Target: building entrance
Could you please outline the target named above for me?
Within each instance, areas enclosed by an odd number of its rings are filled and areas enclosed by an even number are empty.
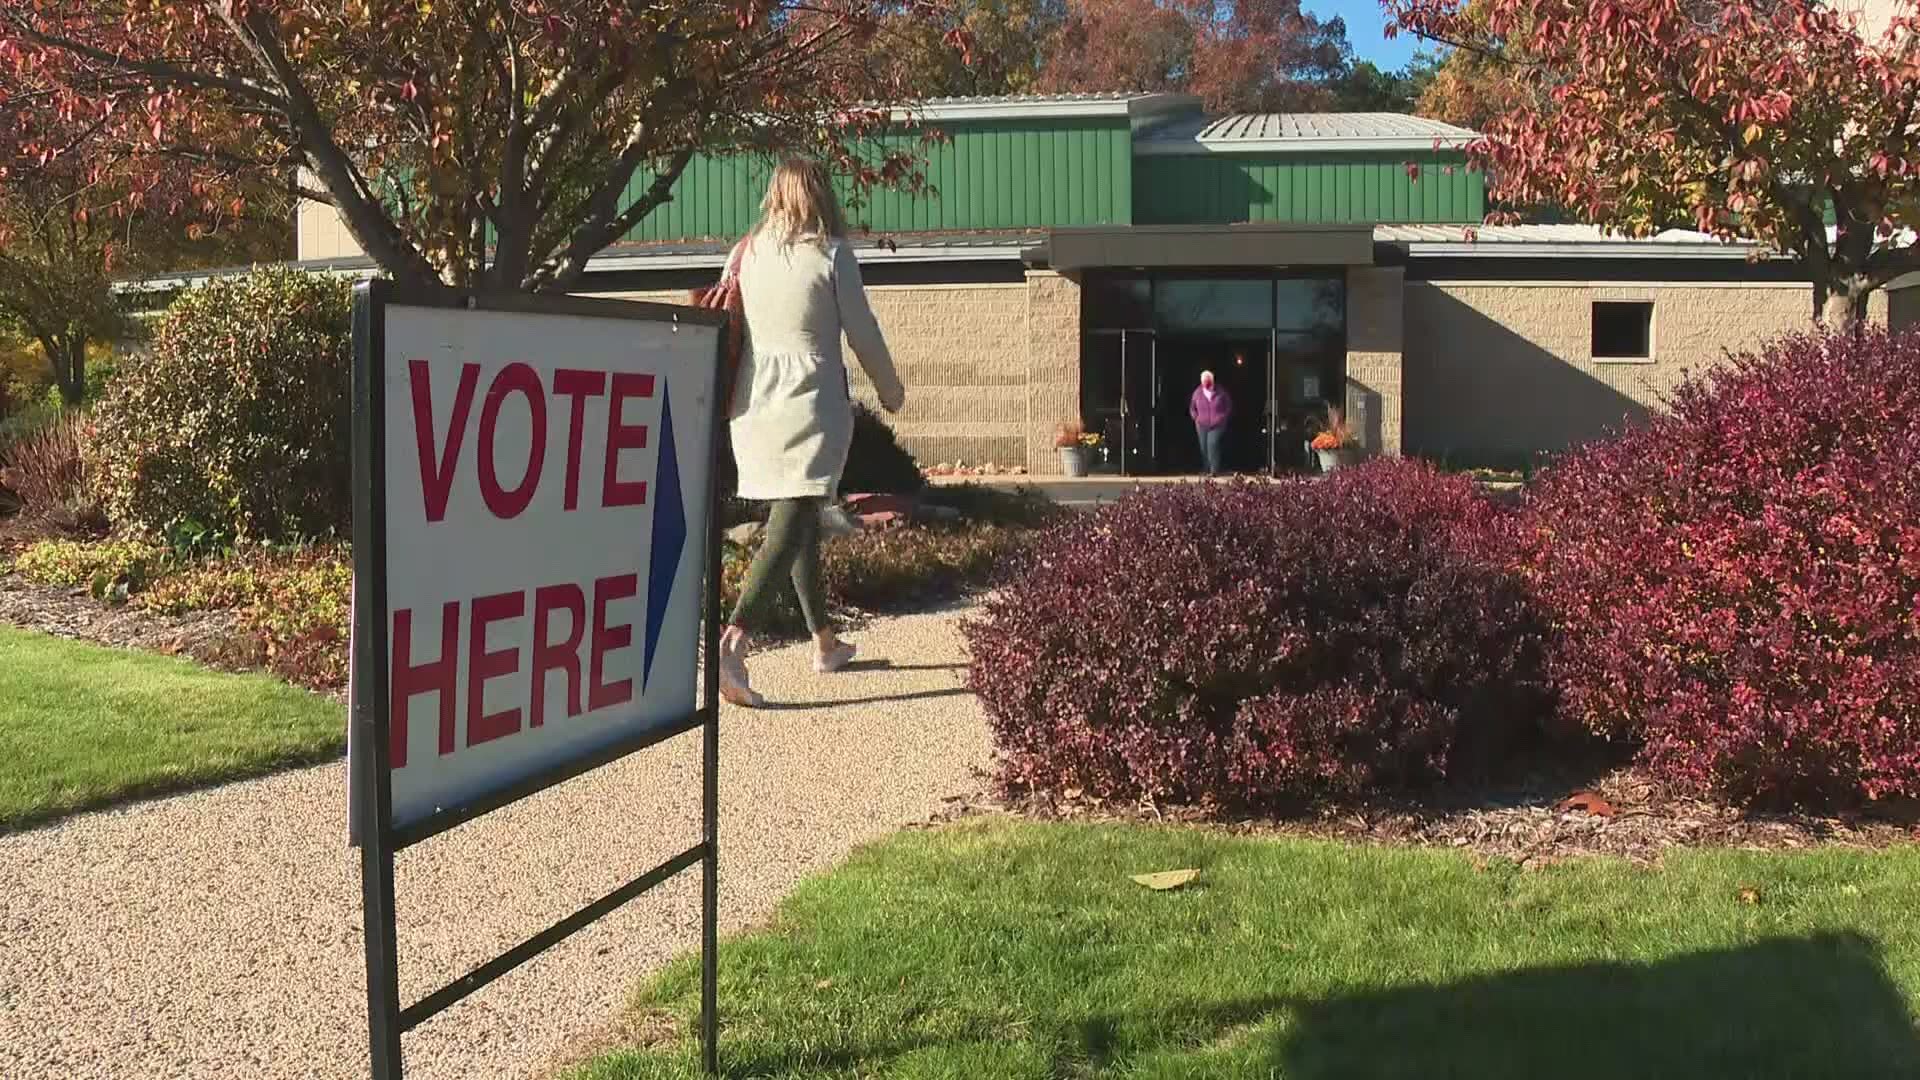
[[[1182,336],[1165,338],[1160,345],[1161,360],[1160,413],[1165,419],[1165,445],[1157,463],[1159,472],[1194,473],[1204,471],[1197,431],[1189,414],[1189,404],[1204,371],[1214,373],[1216,388],[1226,393],[1233,406],[1223,439],[1222,466],[1228,472],[1262,473],[1270,467],[1268,414],[1270,363],[1268,336]]]
[[[1206,370],[1234,402],[1223,445],[1223,465],[1228,472],[1270,474],[1306,468],[1311,458],[1305,446],[1311,421],[1345,396],[1344,281],[1338,277],[1265,276],[1208,276],[1089,274],[1083,288],[1082,424],[1104,437],[1096,462],[1103,471],[1131,475],[1182,474],[1202,472],[1202,455],[1187,404]]]

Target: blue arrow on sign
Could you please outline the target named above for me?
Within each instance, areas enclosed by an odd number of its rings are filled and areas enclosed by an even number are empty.
[[[677,578],[688,530],[671,411],[671,398],[664,376],[661,381],[663,408],[660,429],[660,449],[654,486],[655,498],[650,555],[644,648],[643,691],[649,679],[673,587]]]

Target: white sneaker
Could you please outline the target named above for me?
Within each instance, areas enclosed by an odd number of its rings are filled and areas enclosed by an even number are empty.
[[[858,649],[854,644],[842,641],[836,644],[834,648],[823,653],[816,650],[813,660],[813,670],[819,674],[830,674],[841,670],[852,660]]]
[[[752,689],[745,663],[745,634],[730,626],[722,636],[720,655],[718,659],[720,694],[723,700],[735,705],[750,708],[760,708],[765,704],[764,697]]]
[[[836,504],[829,504],[822,507],[819,517],[824,536],[843,536],[858,532],[859,526],[842,506]]]

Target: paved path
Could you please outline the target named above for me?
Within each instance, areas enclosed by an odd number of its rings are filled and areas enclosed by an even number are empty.
[[[338,763],[91,815],[0,839],[0,1079],[343,1078],[366,1076],[364,982],[357,858],[344,844],[345,769]],[[818,679],[797,647],[755,658],[755,684],[796,709],[724,713],[722,760],[722,932],[761,920],[799,878],[835,864],[853,847],[939,810],[945,797],[977,791],[990,743],[974,699],[964,693],[956,614],[879,621],[857,636],[865,653],[892,663]],[[403,1000],[411,1001],[697,840],[699,753],[697,733],[576,780],[401,853],[398,871]],[[535,1075],[612,1020],[637,978],[697,943],[697,873],[642,898],[406,1036],[409,1078],[509,1078]]]

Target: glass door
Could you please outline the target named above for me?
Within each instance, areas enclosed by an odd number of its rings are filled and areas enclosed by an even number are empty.
[[[1128,475],[1143,475],[1156,471],[1160,454],[1159,412],[1160,378],[1158,369],[1156,336],[1152,331],[1130,330],[1121,332],[1121,390],[1120,459],[1122,471]]]
[[[1270,340],[1267,352],[1267,391],[1263,405],[1263,431],[1265,438],[1266,466],[1269,477],[1278,475],[1281,465],[1279,442],[1280,401],[1284,399],[1286,390],[1281,383],[1277,332],[1270,332]]]
[[[1083,351],[1080,416],[1086,431],[1100,435],[1102,442],[1093,455],[1093,470],[1101,472],[1125,471],[1125,454],[1124,339],[1121,331],[1092,331],[1087,335]]]

